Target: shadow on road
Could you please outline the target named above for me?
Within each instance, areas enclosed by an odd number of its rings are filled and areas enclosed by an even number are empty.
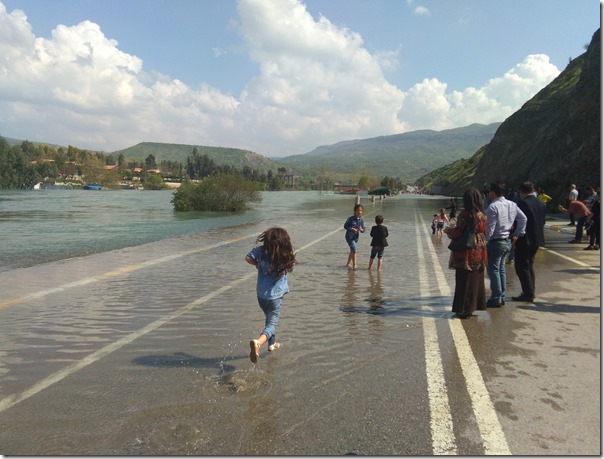
[[[546,303],[536,302],[531,305],[527,305],[517,306],[517,309],[523,309],[541,312],[551,312],[558,313],[562,312],[575,313],[585,313],[600,314],[602,308],[598,307],[589,306],[555,303],[557,304],[550,303]]]
[[[234,370],[234,367],[224,364],[224,358],[203,358],[194,356],[180,352],[176,352],[171,355],[148,355],[138,357],[132,360],[135,364],[159,368],[178,368],[182,367],[203,368],[214,368],[222,370],[223,372]]]

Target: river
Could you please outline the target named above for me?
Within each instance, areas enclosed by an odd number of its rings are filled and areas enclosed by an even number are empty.
[[[145,244],[151,242],[271,219],[281,219],[284,223],[293,216],[313,210],[342,208],[340,217],[343,221],[351,210],[355,197],[347,195],[328,195],[315,192],[262,192],[262,203],[252,205],[250,210],[236,213],[214,212],[175,212],[171,201],[174,191],[129,191],[56,190],[22,191],[0,190],[0,225],[4,247],[0,253],[0,271],[33,266],[43,263]]]

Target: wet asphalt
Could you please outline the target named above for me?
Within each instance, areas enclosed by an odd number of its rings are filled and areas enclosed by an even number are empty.
[[[600,253],[567,242],[573,235],[562,219],[548,220],[545,247],[536,255],[537,297],[534,303],[506,302],[505,307],[479,312],[464,322],[451,318],[450,307],[454,276],[447,266],[446,242],[429,233],[430,212],[395,200],[366,206],[366,223],[382,212],[392,234],[382,273],[366,272],[367,246],[359,254],[359,270],[347,271],[340,214],[346,216],[346,209],[323,209],[325,218],[302,216],[284,224],[295,242],[301,263],[293,274],[278,331],[284,347],[275,353],[263,352],[257,366],[249,361],[248,339],[258,332],[261,320],[254,293],[255,274],[242,262],[256,235],[272,221],[24,269],[0,273],[0,455],[396,455],[401,456],[447,454],[600,455]],[[512,263],[508,268],[508,297],[520,293]]]

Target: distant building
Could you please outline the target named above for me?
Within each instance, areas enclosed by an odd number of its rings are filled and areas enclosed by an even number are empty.
[[[295,176],[293,170],[289,169],[285,171],[280,170],[277,174],[277,176],[281,182],[285,185],[286,188],[290,189],[294,189],[295,187]]]

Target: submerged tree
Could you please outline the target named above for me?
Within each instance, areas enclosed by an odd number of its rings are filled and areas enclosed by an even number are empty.
[[[210,177],[198,183],[194,183],[187,180],[175,191],[172,202],[176,211],[239,211],[247,209],[250,202],[261,202],[261,196],[259,191],[257,185],[247,180],[239,175],[225,175],[227,174]]]

